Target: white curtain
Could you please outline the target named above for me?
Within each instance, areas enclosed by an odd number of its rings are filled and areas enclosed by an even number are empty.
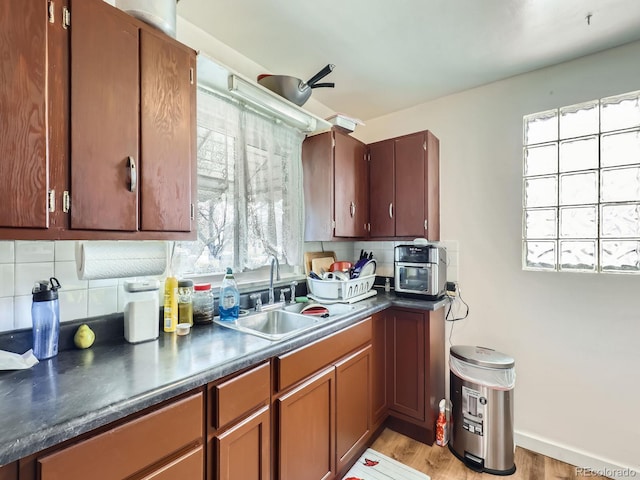
[[[302,265],[304,230],[304,223],[301,148],[304,135],[299,131],[275,119],[268,118],[237,103],[199,89],[197,117],[198,139],[198,199],[197,208],[198,240],[194,242],[179,242],[176,248],[175,269],[180,273],[222,273],[228,265],[236,271],[252,270],[267,264],[271,255],[276,256],[280,262],[293,266]]]

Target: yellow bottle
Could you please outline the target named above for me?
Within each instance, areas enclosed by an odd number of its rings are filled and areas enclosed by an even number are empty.
[[[175,332],[178,319],[178,281],[176,277],[171,276],[166,278],[165,282],[164,301],[164,332]]]

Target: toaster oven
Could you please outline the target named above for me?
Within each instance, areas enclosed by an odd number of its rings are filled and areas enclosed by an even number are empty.
[[[446,281],[446,251],[444,247],[432,245],[411,245],[399,245],[395,247],[394,256],[394,283],[396,295],[408,297],[430,299],[439,299],[445,295]]]

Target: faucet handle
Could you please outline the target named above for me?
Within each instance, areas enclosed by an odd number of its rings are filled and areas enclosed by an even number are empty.
[[[298,284],[298,281],[294,280],[289,284],[291,285],[290,289],[291,293],[291,296],[290,303],[293,304],[295,303],[296,293],[295,288]]]
[[[280,302],[286,302],[286,300],[285,293],[290,291],[290,289],[288,288],[284,288],[280,290]]]
[[[255,311],[259,312],[262,311],[262,307],[261,294],[259,293],[255,293],[250,295],[250,299],[255,300]]]

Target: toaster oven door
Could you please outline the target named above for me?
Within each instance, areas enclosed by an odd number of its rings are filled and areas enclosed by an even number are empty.
[[[433,290],[438,285],[434,285],[432,279],[433,274],[432,269],[433,265],[421,263],[396,263],[395,270],[395,291],[400,292],[415,293],[428,295],[433,294]]]

